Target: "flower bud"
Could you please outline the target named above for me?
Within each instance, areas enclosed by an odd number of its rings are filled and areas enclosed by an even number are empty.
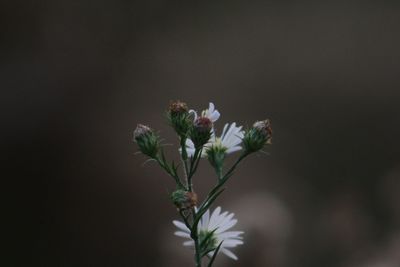
[[[178,100],[176,101],[174,101],[170,102],[169,109],[170,114],[173,115],[177,115],[181,114],[186,113],[188,112],[188,108],[186,103]]]
[[[176,101],[170,102],[169,108],[168,111],[168,118],[171,125],[177,133],[178,135],[182,137],[186,137],[187,134],[192,123],[191,119],[189,118],[189,114],[187,104],[178,100]]]
[[[134,131],[134,140],[138,145],[141,152],[146,155],[152,158],[156,157],[159,150],[159,140],[158,136],[154,133],[152,129],[147,126],[140,124],[139,123]]]
[[[191,192],[180,189],[178,189],[171,194],[171,199],[178,209],[189,209],[195,207],[197,204],[197,195],[195,192]]]
[[[196,149],[199,149],[203,147],[209,140],[211,136],[211,132],[213,125],[212,121],[207,117],[198,117],[194,122],[193,126],[190,133],[190,137]]]
[[[209,161],[209,162],[219,174],[222,172],[222,169],[226,154],[227,149],[220,144],[220,141],[217,141],[216,144],[214,144],[206,150],[207,157]]]
[[[250,153],[255,152],[261,150],[264,146],[266,144],[271,144],[272,138],[272,130],[270,121],[268,119],[263,121],[258,121],[253,124],[253,127],[246,131],[243,140],[243,144],[246,151]]]

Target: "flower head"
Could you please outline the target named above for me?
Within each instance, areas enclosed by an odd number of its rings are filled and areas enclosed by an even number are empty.
[[[243,139],[243,143],[246,150],[249,153],[258,151],[262,149],[266,144],[271,144],[272,136],[272,129],[270,121],[268,119],[263,121],[258,121],[253,124],[253,127],[246,131]]]
[[[150,127],[147,126],[142,124],[138,124],[134,131],[134,139],[136,140],[140,139],[149,134],[151,134],[152,131]]]
[[[272,130],[271,123],[269,119],[267,119],[263,121],[258,121],[254,123],[253,127],[261,133],[266,138],[270,141],[272,137]]]
[[[180,114],[188,112],[188,107],[186,103],[178,100],[176,101],[171,101],[169,107],[169,111],[171,114],[172,115]]]
[[[242,148],[240,145],[244,136],[244,131],[242,131],[242,126],[236,126],[236,123],[229,124],[225,124],[221,137],[216,137],[213,129],[211,133],[210,138],[203,148],[202,155],[203,157],[207,155],[207,151],[213,148],[224,152],[224,154],[229,154],[241,150]],[[186,139],[186,146],[187,152],[189,156],[193,156],[195,152],[195,147],[191,139]]]
[[[241,150],[243,148],[239,145],[242,143],[242,138],[244,137],[244,133],[242,130],[242,126],[236,126],[235,122],[230,125],[229,124],[225,124],[222,134],[220,138],[215,138],[215,140],[213,144],[213,146],[218,147],[226,151],[227,155],[228,154]]]
[[[237,127],[235,122],[230,125],[225,124],[221,137],[215,138],[210,146],[206,149],[206,153],[209,161],[212,166],[216,169],[218,173],[221,173],[224,160],[225,160],[226,155],[240,150],[242,149],[241,144],[244,133],[242,130],[242,126]]]
[[[178,100],[176,101],[170,102],[169,108],[167,112],[167,116],[169,121],[171,125],[179,136],[182,137],[186,137],[190,127],[191,127],[192,123],[192,121],[189,114],[187,104]]]
[[[210,119],[213,123],[217,121],[219,119],[220,115],[219,111],[215,109],[215,108],[214,104],[210,102],[209,104],[209,108],[205,110],[202,111],[201,115],[202,117],[206,117]],[[198,117],[197,112],[193,110],[191,110],[188,112],[194,115],[194,119],[195,121]]]
[[[171,199],[178,209],[186,209],[193,208],[197,203],[197,194],[194,192],[190,192],[185,190],[179,189],[178,189],[171,194]]]
[[[212,256],[213,252],[222,241],[222,243],[219,252],[221,252],[232,259],[237,260],[237,256],[229,249],[243,244],[242,237],[243,231],[227,231],[237,223],[237,220],[233,218],[235,214],[226,212],[220,213],[222,208],[218,207],[212,212],[211,217],[209,210],[204,213],[198,225],[199,244],[203,244],[202,251],[209,251],[207,255]],[[191,239],[182,244],[185,246],[194,247],[194,242],[190,236],[190,231],[183,222],[174,220],[173,223],[179,230],[175,232],[175,235],[181,237]],[[201,242],[205,240],[206,242]]]
[[[160,146],[158,137],[150,127],[140,124],[139,123],[134,131],[134,140],[138,145],[141,152],[146,155],[152,158],[155,158],[159,150]]]
[[[213,128],[213,123],[208,117],[202,116],[197,118],[196,119],[193,124],[193,126],[190,132],[190,137],[193,143],[195,148],[199,149],[205,145],[211,137],[211,133]]]

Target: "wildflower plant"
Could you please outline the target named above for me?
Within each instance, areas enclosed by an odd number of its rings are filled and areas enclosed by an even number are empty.
[[[172,202],[176,207],[182,221],[173,220],[173,224],[178,228],[174,235],[188,239],[182,245],[194,248],[194,261],[196,267],[202,267],[203,258],[208,258],[207,266],[212,266],[219,252],[237,261],[237,257],[230,249],[243,244],[242,237],[243,231],[229,231],[237,222],[233,213],[222,212],[219,206],[211,213],[210,208],[224,190],[224,186],[234,173],[239,164],[248,156],[261,150],[267,145],[271,144],[272,130],[269,120],[255,122],[252,127],[244,130],[235,123],[225,125],[220,136],[216,135],[214,124],[220,116],[213,103],[209,103],[209,108],[199,114],[195,111],[189,109],[186,103],[179,101],[175,101],[170,103],[167,113],[167,117],[169,124],[175,131],[179,139],[179,152],[182,163],[167,160],[164,151],[160,138],[150,127],[139,124],[134,132],[134,140],[137,144],[140,151],[152,160],[156,161],[163,170],[174,179],[176,187],[170,197]],[[194,190],[193,179],[201,160],[206,158],[214,169],[217,177],[215,184],[201,202]],[[240,153],[233,165],[225,170],[224,162],[227,156],[236,152]]]

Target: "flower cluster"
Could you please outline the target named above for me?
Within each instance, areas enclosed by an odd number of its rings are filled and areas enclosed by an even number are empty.
[[[167,113],[168,122],[177,134],[180,142],[179,150],[182,164],[177,164],[166,159],[160,137],[149,127],[139,123],[134,132],[134,140],[142,153],[158,163],[175,181],[176,188],[170,196],[183,221],[172,221],[179,230],[174,233],[181,237],[190,239],[184,242],[184,246],[194,247],[195,251],[194,259],[196,267],[201,267],[203,257],[208,256],[209,260],[208,266],[212,266],[217,254],[221,252],[231,258],[237,260],[236,256],[230,249],[243,243],[240,231],[228,231],[237,223],[233,213],[221,212],[221,207],[216,208],[211,215],[209,209],[224,190],[224,186],[242,160],[252,153],[262,150],[266,145],[271,144],[272,136],[272,128],[269,120],[257,121],[249,128],[245,130],[235,122],[225,124],[220,135],[217,135],[215,124],[221,115],[212,102],[209,107],[198,114],[194,109],[189,109],[186,103],[179,101],[172,101],[169,106]],[[215,186],[209,192],[203,201],[199,202],[193,187],[193,177],[196,172],[200,162],[205,157],[215,170],[217,178]],[[235,163],[228,169],[224,171],[224,163],[226,156],[236,152],[241,152]],[[181,165],[183,170],[179,170]]]

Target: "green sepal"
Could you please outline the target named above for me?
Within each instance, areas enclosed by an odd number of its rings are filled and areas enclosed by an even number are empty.
[[[246,130],[244,136],[242,140],[245,151],[250,152],[248,153],[256,152],[262,149],[266,143],[268,139],[261,131],[254,128],[249,128],[251,129]]]
[[[167,114],[167,118],[172,128],[174,129],[178,136],[183,137],[187,137],[190,129],[193,123],[193,122],[189,113],[187,112],[182,113],[178,113],[168,112]]]
[[[196,214],[195,218],[193,222],[193,227],[196,227],[197,229],[197,226],[200,220],[203,215],[207,210],[213,203],[216,199],[225,189],[223,188],[221,189],[211,196],[209,197],[207,201],[203,203]]]
[[[146,133],[136,138],[135,140],[138,145],[141,152],[149,157],[154,159],[157,155],[159,151],[160,147],[160,143],[159,138],[153,131]]]

